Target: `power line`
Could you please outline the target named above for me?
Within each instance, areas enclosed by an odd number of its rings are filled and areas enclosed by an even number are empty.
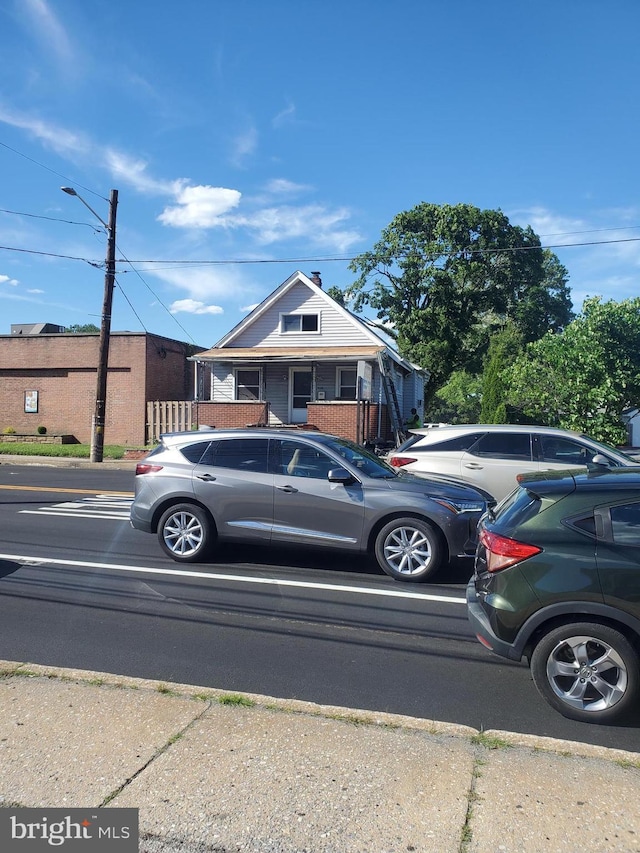
[[[342,262],[349,262],[356,260],[354,256],[326,256],[320,257],[269,259],[225,259],[211,260],[207,259],[195,260],[184,259],[180,260],[158,260],[148,259],[131,261],[126,258],[119,259],[118,263],[139,264],[169,264],[174,270],[176,265],[187,267],[203,266],[278,264],[296,264]],[[520,246],[496,248],[464,249],[460,251],[470,255],[509,253],[524,251],[552,249],[564,249],[578,247],[606,245],[634,242],[640,242],[640,237],[598,241],[585,241],[577,243]],[[104,262],[94,261],[85,258],[16,247],[0,246],[0,250],[12,251],[57,258],[83,261],[97,267],[104,266]],[[455,255],[459,252],[442,252],[428,256],[433,258]]]
[[[108,202],[109,200],[94,190],[85,186],[80,183],[32,158],[25,154],[0,141],[0,146],[20,156],[43,169],[61,178],[66,182],[71,183],[92,194]]]
[[[65,224],[80,225],[88,227],[95,231],[103,231],[103,229],[99,228],[91,223],[79,222],[53,217],[23,212],[11,211],[13,210],[0,209],[0,213],[10,214],[32,218],[41,219],[52,221],[60,222]]]

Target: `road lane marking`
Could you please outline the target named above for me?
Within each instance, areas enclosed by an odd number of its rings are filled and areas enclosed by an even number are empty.
[[[0,490],[31,491],[78,494],[98,495],[101,494],[94,489],[67,488],[61,487],[44,487],[34,486],[12,485],[6,485],[0,484]],[[110,492],[107,496],[120,496],[133,499],[135,493],[131,492]]]
[[[129,519],[129,513],[113,514],[91,512],[90,510],[68,512],[54,508],[49,509],[35,510],[21,510],[19,514],[27,514],[51,516],[78,518],[86,518],[119,520],[120,521]]]
[[[454,604],[466,604],[466,599],[448,596],[396,590],[371,589],[344,585],[249,576],[235,575],[178,569],[165,569],[150,567],[136,567],[117,564],[43,558],[26,555],[0,554],[0,560],[9,560],[30,566],[39,566],[50,565],[112,570],[133,573],[141,573],[171,576],[201,578],[241,583],[290,587],[354,593],[365,595],[433,601]]]

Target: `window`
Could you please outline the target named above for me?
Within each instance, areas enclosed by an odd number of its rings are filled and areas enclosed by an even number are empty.
[[[598,451],[592,450],[581,444],[573,440],[561,437],[550,436],[542,434],[539,437],[541,449],[541,458],[543,462],[549,462],[565,464],[569,467],[575,465],[583,465],[591,461],[593,457]]]
[[[215,450],[215,457],[213,463],[215,467],[230,468],[235,470],[256,473],[266,473],[268,469],[268,439],[260,438],[258,439],[238,439],[220,440]]]
[[[486,434],[468,451],[476,456],[490,458],[508,460],[522,460],[531,461],[531,437],[529,433],[492,432]]]
[[[192,463],[197,464],[201,461],[206,452],[209,448],[211,443],[210,441],[199,441],[180,448],[180,452]]]
[[[281,473],[293,477],[304,477],[318,479],[326,479],[330,470],[339,466],[336,462],[320,450],[311,446],[285,440],[281,442]]]
[[[412,453],[422,451],[426,452],[439,451],[453,452],[467,451],[484,433],[469,433],[453,438],[428,444],[423,447],[417,446],[412,448]],[[422,439],[422,435],[413,435],[397,449],[403,451],[411,447]]]
[[[235,400],[261,400],[261,373],[259,369],[247,370],[236,370],[236,385]]]
[[[356,389],[357,373],[356,369],[348,368],[338,368],[337,385],[337,395],[338,399],[347,400],[356,400]]]
[[[302,332],[319,332],[319,316],[316,314],[288,314],[286,315],[281,315],[281,333]]]
[[[611,507],[610,511],[613,539],[616,544],[636,546],[640,546],[640,503],[634,503],[626,505]]]

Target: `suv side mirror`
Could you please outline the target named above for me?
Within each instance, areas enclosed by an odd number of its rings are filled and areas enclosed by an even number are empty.
[[[353,475],[345,469],[340,467],[340,468],[331,469],[328,473],[327,477],[330,482],[341,483],[345,485],[355,481]]]
[[[602,467],[609,468],[611,467],[610,463],[607,457],[600,453],[598,453],[592,458],[591,463],[596,466]]]

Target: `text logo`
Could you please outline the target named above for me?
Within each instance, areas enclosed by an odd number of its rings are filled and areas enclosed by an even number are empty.
[[[0,850],[8,850],[23,853],[41,853],[45,851],[60,850],[78,853],[89,850],[93,853],[138,853],[139,809],[124,808],[86,809],[32,808],[0,808]]]

